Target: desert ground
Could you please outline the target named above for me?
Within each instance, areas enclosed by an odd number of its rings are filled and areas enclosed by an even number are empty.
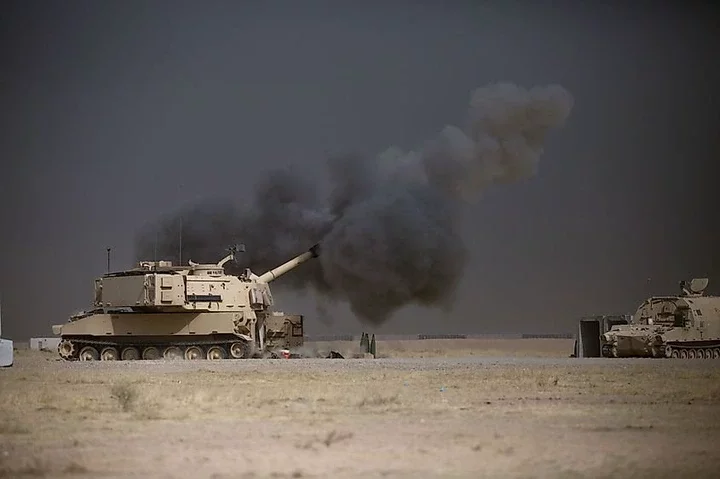
[[[335,477],[610,478],[717,477],[720,457],[720,361],[667,359],[569,359],[573,340],[471,340],[378,342],[378,359],[265,359],[230,361],[154,361],[67,363],[48,352],[17,350],[14,367],[0,370],[0,477],[132,477],[175,478]],[[307,349],[353,352],[350,343],[307,345]]]

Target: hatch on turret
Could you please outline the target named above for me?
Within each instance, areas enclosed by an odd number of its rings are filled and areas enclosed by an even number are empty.
[[[172,261],[159,260],[161,261],[142,261],[138,262],[138,269],[152,271],[150,270],[165,269],[169,269],[173,267]]]

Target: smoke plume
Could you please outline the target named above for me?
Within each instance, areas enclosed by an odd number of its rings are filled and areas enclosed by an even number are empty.
[[[464,272],[466,249],[458,233],[458,218],[463,208],[490,185],[505,184],[535,175],[547,132],[564,124],[573,106],[573,96],[559,85],[536,87],[528,90],[512,84],[500,83],[477,89],[472,93],[465,127],[447,126],[415,151],[404,152],[394,146],[371,160],[350,156],[329,159],[327,172],[334,189],[327,198],[318,197],[315,187],[287,171],[270,172],[254,189],[255,203],[245,212],[229,202],[205,202],[165,218],[141,231],[137,243],[138,260],[152,258],[178,260],[178,229],[182,220],[183,260],[217,262],[231,243],[243,242],[247,250],[228,271],[237,274],[246,266],[259,274],[303,252],[318,241],[322,243],[320,256],[279,279],[277,283],[293,289],[312,289],[322,297],[324,305],[337,301],[347,302],[359,320],[377,325],[387,321],[398,309],[411,304],[442,308],[451,307],[456,287]]]

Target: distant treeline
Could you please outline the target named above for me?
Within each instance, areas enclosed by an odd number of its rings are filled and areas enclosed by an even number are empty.
[[[428,334],[406,335],[376,335],[376,340],[445,340],[468,339],[573,339],[575,335],[566,333],[551,333],[547,334]],[[341,335],[305,336],[305,341],[312,342],[316,342],[325,341],[329,342],[336,341],[359,341],[362,336],[358,335],[345,334]]]
[[[351,335],[335,335],[331,336],[305,336],[305,341],[355,341],[355,336]],[[359,340],[359,336],[357,339]]]
[[[573,339],[575,335],[564,333],[558,333],[556,334],[522,334],[521,337],[523,339]]]
[[[463,334],[431,334],[423,335],[425,334],[420,334],[416,336],[418,340],[446,339],[467,339],[467,335]]]

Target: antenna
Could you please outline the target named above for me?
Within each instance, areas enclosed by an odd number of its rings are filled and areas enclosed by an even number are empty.
[[[179,264],[182,265],[182,239],[183,219],[182,215],[181,213],[179,220]]]
[[[109,274],[110,270],[110,256],[111,248],[108,247],[106,250],[107,252],[107,271]]]
[[[0,298],[0,339],[2,336],[2,306],[1,295]]]

